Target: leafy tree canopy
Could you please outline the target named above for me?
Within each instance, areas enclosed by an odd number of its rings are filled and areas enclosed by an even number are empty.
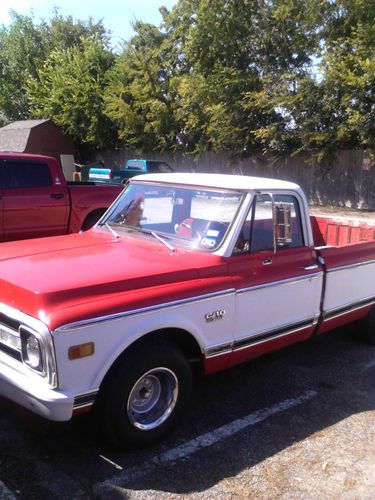
[[[112,145],[114,132],[108,120],[103,112],[103,93],[106,75],[113,63],[113,56],[103,46],[102,42],[97,37],[81,38],[81,44],[63,49],[56,49],[51,52],[39,73],[37,78],[30,77],[27,83],[31,114],[35,117],[51,117],[55,122],[63,127],[75,140],[78,145],[87,143],[95,147],[104,147]]]
[[[0,121],[6,123],[17,120],[33,118],[35,110],[35,95],[33,105],[31,105],[29,80],[33,80],[37,86],[40,81],[40,72],[53,52],[74,48],[84,50],[85,40],[93,37],[97,39],[104,49],[108,49],[108,45],[110,38],[101,21],[95,24],[91,19],[87,21],[75,21],[71,16],[63,17],[56,8],[53,17],[49,22],[43,21],[39,24],[35,23],[33,16],[23,16],[11,10],[11,22],[9,27],[0,26]]]
[[[169,12],[164,6],[160,9],[163,19],[161,26],[140,22],[134,24],[134,35],[117,54],[110,49],[110,35],[101,22],[81,21],[61,16],[57,9],[50,21],[36,24],[32,16],[22,16],[13,12],[10,27],[0,27],[0,123],[35,116],[51,117],[73,136],[78,144],[89,144],[93,147],[110,147],[116,142],[145,150],[165,151],[179,149],[196,155],[208,150],[229,152],[234,156],[247,155],[255,151],[266,151],[278,156],[307,151],[320,161],[332,158],[340,148],[362,148],[374,152],[375,95],[374,20],[375,0],[209,0],[179,0]]]

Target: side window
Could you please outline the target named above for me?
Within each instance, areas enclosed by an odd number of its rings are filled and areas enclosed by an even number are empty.
[[[241,254],[251,252],[258,252],[264,250],[272,250],[274,247],[274,217],[276,217],[276,239],[277,249],[298,247],[304,245],[300,211],[297,199],[291,195],[274,195],[273,198],[268,194],[256,195],[256,196],[242,229],[234,250],[234,254]]]
[[[282,246],[290,248],[299,247],[304,245],[303,231],[302,228],[301,216],[298,201],[294,196],[290,195],[274,195],[274,201],[276,205],[281,204],[289,208],[290,212],[290,241],[286,244]]]
[[[274,245],[273,230],[273,207],[271,195],[256,195],[255,208],[250,239],[250,252],[257,252],[263,250],[268,250],[273,249]]]
[[[52,185],[52,181],[49,168],[47,164],[18,161],[9,161],[5,160],[3,164],[3,188],[19,188],[44,187]]]

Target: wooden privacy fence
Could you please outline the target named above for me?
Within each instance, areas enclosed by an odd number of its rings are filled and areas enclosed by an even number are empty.
[[[108,165],[119,167],[129,159],[134,158],[158,159],[166,161],[177,171],[212,172],[219,173],[230,173],[268,177],[292,181],[302,186],[310,203],[321,205],[328,205],[371,210],[375,210],[375,165],[368,159],[368,155],[363,151],[341,151],[331,165],[321,165],[309,160],[307,153],[285,158],[275,162],[271,157],[256,155],[242,159],[232,160],[229,155],[209,152],[203,154],[197,159],[191,156],[179,152],[175,154],[137,153],[129,149],[119,150],[98,152],[95,159],[104,161]]]

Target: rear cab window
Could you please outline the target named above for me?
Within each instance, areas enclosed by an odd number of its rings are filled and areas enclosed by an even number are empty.
[[[146,170],[146,166],[145,161],[141,160],[129,160],[126,165],[125,170],[136,170],[142,172],[143,172]]]
[[[126,165],[125,170],[129,170],[142,172],[153,173],[170,173],[174,170],[169,166],[169,164],[163,161],[149,160],[128,160]]]
[[[48,164],[34,162],[7,160],[3,160],[1,167],[1,185],[4,189],[21,188],[27,188],[46,187],[52,185],[52,180]]]

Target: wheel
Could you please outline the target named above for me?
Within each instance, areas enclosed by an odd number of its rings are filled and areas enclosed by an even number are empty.
[[[177,422],[190,396],[192,385],[192,375],[189,362],[181,351],[170,343],[158,341],[157,343],[149,342],[134,349],[124,356],[106,380],[100,392],[98,401],[99,407],[99,417],[106,436],[115,445],[119,447],[127,447],[131,446],[140,447],[148,446],[157,442],[170,432]]]
[[[364,338],[369,344],[375,345],[375,306],[373,306],[368,314],[364,319],[362,322],[361,326]]]

